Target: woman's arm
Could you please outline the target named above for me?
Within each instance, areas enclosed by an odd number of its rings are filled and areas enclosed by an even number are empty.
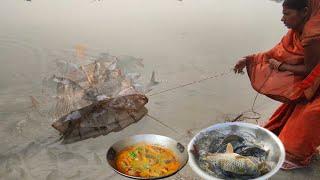
[[[316,65],[320,63],[320,40],[314,40],[314,41],[309,44],[309,45],[304,48],[305,58],[305,65],[307,73],[306,75],[307,75],[313,70]]]
[[[305,58],[304,64],[300,65],[292,65],[284,63],[280,65],[278,69],[281,71],[289,71],[299,75],[305,76],[309,75],[309,74],[318,63],[320,63],[320,40],[316,41],[314,41],[304,48]]]
[[[284,63],[280,65],[278,69],[280,71],[289,71],[294,73],[295,74],[305,76],[307,75],[307,69],[305,65],[292,65]]]

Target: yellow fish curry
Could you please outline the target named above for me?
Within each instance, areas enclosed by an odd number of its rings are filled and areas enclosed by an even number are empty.
[[[159,146],[146,144],[137,144],[126,148],[119,153],[116,159],[116,164],[118,171],[119,171],[127,175],[138,177],[159,177],[168,175],[175,172],[180,166],[180,164],[177,160],[173,152],[170,150]]]

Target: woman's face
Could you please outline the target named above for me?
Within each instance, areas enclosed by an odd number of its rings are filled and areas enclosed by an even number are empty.
[[[291,9],[287,7],[284,6],[283,9],[283,18],[282,16],[281,20],[285,25],[287,28],[295,30],[299,28],[304,24],[306,15],[307,15],[306,10],[307,9],[299,10]]]

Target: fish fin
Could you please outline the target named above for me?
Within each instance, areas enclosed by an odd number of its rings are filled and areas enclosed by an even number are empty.
[[[226,153],[233,153],[234,151],[233,152],[233,147],[231,143],[228,143],[226,149]]]
[[[159,84],[159,83],[160,82],[156,81],[155,76],[155,71],[153,71],[151,77],[149,85],[152,86]]]
[[[38,100],[33,96],[30,96],[31,101],[32,105],[31,107],[35,109],[37,109],[38,108],[40,104]]]
[[[155,71],[153,71],[151,77],[150,82],[146,85],[145,85],[144,89],[144,93],[147,93],[151,91],[153,86],[157,85],[158,84],[160,83],[157,81],[156,82],[155,75]]]
[[[151,81],[154,82],[155,80],[155,71],[153,71],[151,77]]]
[[[241,155],[236,155],[235,158],[236,160],[243,159],[249,159],[252,163],[252,160],[251,159]]]

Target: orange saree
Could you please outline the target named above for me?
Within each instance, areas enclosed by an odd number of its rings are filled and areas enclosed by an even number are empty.
[[[294,65],[304,64],[304,47],[314,40],[320,40],[320,0],[310,0],[309,6],[312,10],[309,19],[306,23],[301,37],[298,37],[298,34],[291,29],[276,46],[269,51],[253,55],[247,63],[247,72],[253,88],[260,93],[279,101],[284,102],[276,111],[264,127],[277,134],[285,146],[286,154],[286,160],[300,166],[307,166],[315,153],[317,153],[317,148],[320,144],[320,64],[317,65],[307,77],[300,76],[287,71],[279,71],[270,69],[268,59],[272,58],[282,62]]]

